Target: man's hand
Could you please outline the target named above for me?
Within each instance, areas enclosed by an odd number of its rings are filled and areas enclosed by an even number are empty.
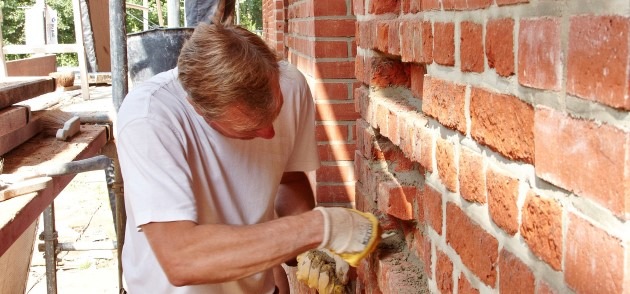
[[[306,284],[310,288],[316,288],[320,294],[343,294],[347,293],[345,285],[348,283],[348,275],[349,265],[339,256],[325,249],[310,250],[297,256],[298,263],[298,267],[296,275],[298,280]]]
[[[331,208],[317,207],[314,209],[322,212],[324,219],[324,239],[318,248],[326,248],[339,255],[352,266],[357,266],[360,260],[373,251],[380,240],[380,227],[377,218],[373,215],[369,213],[365,213],[352,209],[333,207]]]

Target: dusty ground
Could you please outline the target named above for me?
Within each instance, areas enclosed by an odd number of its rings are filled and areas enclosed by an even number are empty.
[[[60,242],[85,242],[90,243],[115,240],[115,235],[104,173],[103,171],[95,171],[77,175],[55,200],[55,209],[56,227]],[[112,250],[96,250],[94,251],[82,251],[62,252],[58,254],[57,289],[59,294],[78,293],[118,293],[118,282],[116,252]],[[42,252],[35,250],[32,259],[26,293],[36,294],[47,293],[46,288],[45,263]],[[43,229],[43,221],[40,217],[38,235]],[[36,240],[35,249],[40,241]]]

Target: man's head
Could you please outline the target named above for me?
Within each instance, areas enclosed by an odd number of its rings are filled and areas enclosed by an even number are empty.
[[[271,124],[278,114],[282,105],[282,95],[279,87],[279,69],[277,57],[261,38],[241,27],[230,25],[200,23],[190,38],[183,46],[178,61],[179,80],[187,92],[192,105],[217,131],[229,137],[248,139],[257,137],[268,138],[274,137]]]

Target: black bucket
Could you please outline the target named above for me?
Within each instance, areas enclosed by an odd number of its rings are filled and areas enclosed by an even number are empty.
[[[149,78],[157,74],[171,69],[176,67],[179,54],[184,43],[190,36],[194,29],[192,28],[160,28],[127,35],[127,50],[129,70],[129,75],[132,84],[136,84]]]

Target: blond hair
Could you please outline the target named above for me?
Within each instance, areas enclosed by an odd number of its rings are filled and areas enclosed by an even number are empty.
[[[223,117],[229,106],[236,106],[253,120],[249,124],[262,124],[275,116],[278,104],[273,96],[272,83],[279,78],[279,69],[277,56],[260,37],[243,28],[229,24],[213,24],[199,23],[189,40],[183,46],[178,61],[179,79],[187,93],[191,102],[201,113],[206,119],[213,120],[221,119],[229,121],[230,117]]]

